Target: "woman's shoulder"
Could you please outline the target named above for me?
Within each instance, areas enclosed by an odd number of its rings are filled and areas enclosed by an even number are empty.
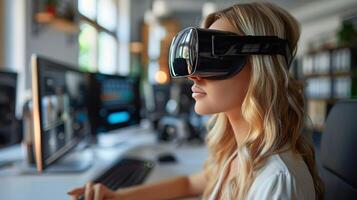
[[[255,173],[255,179],[252,185],[248,194],[248,200],[263,199],[315,199],[315,194],[313,180],[307,167],[301,156],[295,154],[291,151],[287,151],[282,153],[272,155],[266,162],[264,166],[259,170]]]

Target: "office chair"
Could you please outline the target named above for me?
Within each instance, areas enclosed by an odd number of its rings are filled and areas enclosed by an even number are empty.
[[[325,184],[325,200],[331,200],[342,199],[344,200],[357,199],[357,154],[356,150],[357,146],[357,99],[353,100],[344,100],[337,103],[335,105],[331,110],[325,124],[325,129],[322,136],[321,145],[321,166],[322,164],[321,174]]]

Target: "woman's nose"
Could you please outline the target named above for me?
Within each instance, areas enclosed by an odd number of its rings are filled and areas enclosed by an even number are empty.
[[[192,81],[198,81],[202,80],[202,78],[198,76],[189,76],[188,79],[190,79]]]

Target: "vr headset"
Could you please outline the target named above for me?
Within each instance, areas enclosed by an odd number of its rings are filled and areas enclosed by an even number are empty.
[[[276,36],[240,36],[231,32],[222,31],[189,27],[176,34],[171,43],[169,54],[169,63],[170,73],[172,77],[182,77],[199,76],[206,79],[226,79],[235,75],[238,74],[245,65],[247,60],[247,56],[252,55],[274,55],[278,54],[284,56],[287,65],[289,68],[291,62],[292,56],[287,40],[281,39]]]

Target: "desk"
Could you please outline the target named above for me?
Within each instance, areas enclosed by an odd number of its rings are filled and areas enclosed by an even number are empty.
[[[157,163],[154,169],[149,175],[145,183],[155,182],[167,178],[180,175],[185,175],[200,171],[202,169],[204,161],[207,157],[207,151],[205,147],[201,146],[184,145],[177,147],[171,144],[160,144],[156,142],[155,135],[147,130],[137,130],[133,129],[123,134],[118,133],[117,136],[110,135],[109,140],[121,139],[125,138],[125,142],[119,144],[113,147],[93,147],[89,149],[94,159],[93,166],[85,172],[70,174],[21,174],[18,167],[21,162],[23,153],[20,145],[16,146],[0,151],[0,161],[12,159],[19,160],[13,167],[0,169],[0,200],[22,200],[26,199],[47,200],[58,200],[69,199],[66,192],[75,187],[81,186],[98,175],[114,162],[120,156],[131,156],[140,157],[145,159],[156,160],[157,155],[163,152],[173,152],[179,162],[172,164],[163,164]],[[100,139],[106,140],[109,138],[104,135]]]

